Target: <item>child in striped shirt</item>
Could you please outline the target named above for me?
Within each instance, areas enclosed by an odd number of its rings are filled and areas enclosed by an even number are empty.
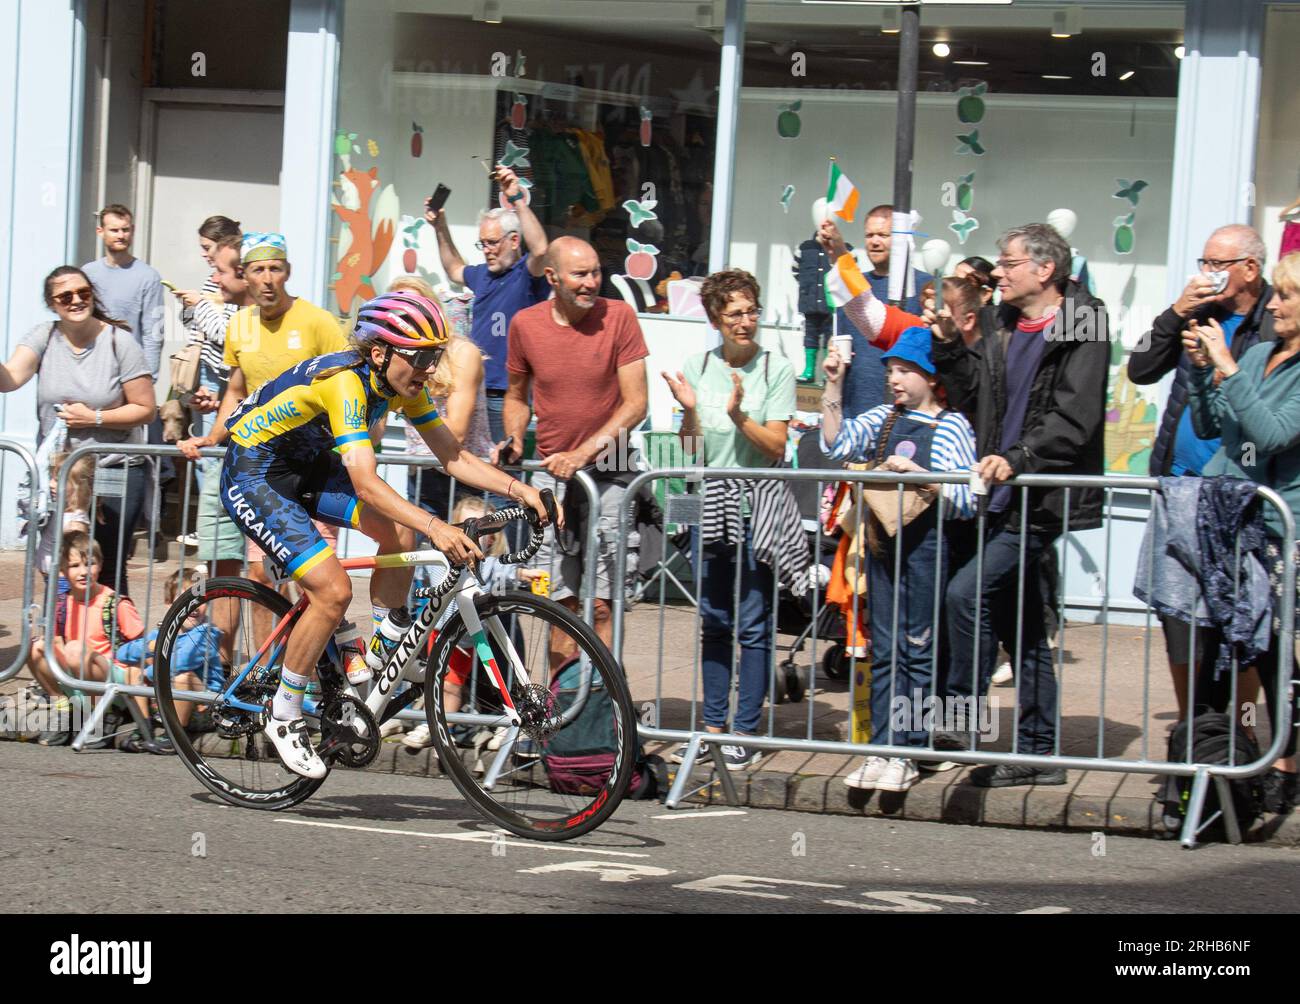
[[[946,584],[946,548],[936,506],[931,506],[898,531],[892,547],[887,543],[869,558],[869,599],[872,653],[872,712],[873,742],[895,746],[926,747],[928,729],[922,725],[930,706],[939,614],[935,602]],[[878,469],[901,473],[969,471],[977,461],[973,428],[964,416],[945,407],[931,354],[931,330],[921,326],[906,328],[882,358],[893,403],[881,405],[845,421],[840,413],[844,366],[834,349],[828,354],[822,420],[822,447],[829,457],[840,461],[879,458]],[[902,792],[914,785],[920,776],[914,759],[873,757],[844,780],[851,787]],[[970,518],[974,499],[968,484],[943,484],[943,509],[948,518]],[[902,551],[901,568],[895,594],[896,547]]]

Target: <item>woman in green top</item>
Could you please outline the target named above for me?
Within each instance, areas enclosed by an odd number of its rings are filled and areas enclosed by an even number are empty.
[[[687,359],[682,372],[662,374],[684,413],[680,434],[686,453],[711,468],[765,468],[780,462],[785,455],[788,421],[795,412],[795,374],[785,357],[762,349],[757,340],[761,290],[752,274],[734,268],[711,275],[705,281],[700,294],[709,322],[723,335],[720,347]],[[732,727],[736,734],[756,734],[767,684],[772,637],[773,569],[756,556],[753,538],[764,535],[757,504],[750,520],[737,513],[743,532],[739,546],[718,529],[729,522],[722,510],[727,502],[726,482],[708,482],[702,540],[693,540],[701,557],[696,571],[700,595],[704,721],[709,732],[726,732],[733,661],[733,636],[740,644],[738,705]],[[761,759],[757,749],[729,745],[721,747],[726,768],[737,771]],[[672,756],[680,762],[684,747]]]
[[[1300,512],[1300,254],[1288,254],[1274,269],[1273,296],[1265,308],[1273,315],[1276,340],[1252,346],[1238,361],[1233,359],[1218,323],[1212,319],[1206,325],[1190,324],[1183,340],[1194,364],[1190,400],[1194,429],[1200,438],[1221,437],[1221,447],[1202,470],[1205,476],[1224,475],[1249,479],[1277,490],[1294,513]],[[1283,812],[1296,800],[1296,715],[1293,707],[1290,734],[1282,756],[1264,778],[1267,808]],[[1265,559],[1277,602],[1281,601],[1281,520],[1272,506],[1265,507]],[[1276,644],[1256,668],[1268,698],[1271,720],[1278,705],[1275,690],[1279,655]]]

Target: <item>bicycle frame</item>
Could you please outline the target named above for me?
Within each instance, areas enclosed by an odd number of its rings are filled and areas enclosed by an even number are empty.
[[[363,702],[380,724],[402,678],[412,683],[422,683],[425,670],[412,674],[405,669],[424,645],[448,605],[453,602],[482,663],[489,670],[505,707],[505,715],[485,715],[468,712],[455,712],[455,723],[491,726],[509,725],[514,727],[503,748],[512,744],[521,720],[509,693],[510,688],[491,649],[475,603],[485,590],[468,568],[454,569],[440,551],[429,549],[340,560],[345,571],[438,565],[459,578],[451,590],[424,605],[375,678],[375,684]],[[255,654],[217,697],[227,706],[258,714],[265,709],[232,696],[249,673],[270,653],[265,665],[273,665],[280,656],[293,626],[310,600],[305,593],[279,621]],[[499,619],[492,619],[487,627],[500,650],[510,659],[509,674],[520,684],[530,683],[529,676]],[[580,689],[563,719],[567,723],[582,710],[591,684],[590,664],[584,660]],[[342,675],[343,659],[332,636],[325,653]],[[319,704],[309,699],[304,702],[305,715],[319,716]],[[362,694],[345,679],[344,692],[360,700]]]

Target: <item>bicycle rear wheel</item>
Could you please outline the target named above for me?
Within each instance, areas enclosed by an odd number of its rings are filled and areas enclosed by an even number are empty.
[[[609,818],[625,794],[635,766],[638,745],[633,704],[621,669],[592,629],[559,603],[521,592],[517,597],[479,596],[474,606],[485,630],[483,639],[473,638],[459,616],[452,617],[439,635],[425,673],[425,707],[442,768],[471,803],[488,818],[516,835],[542,840],[566,840],[589,832]],[[477,724],[490,731],[490,741],[477,743],[468,765],[451,738],[451,726],[469,718],[446,709],[446,684],[454,666],[477,673],[489,654],[508,682],[511,699],[525,721],[521,730],[506,727],[500,694],[478,682]],[[553,673],[550,652],[553,644],[564,652],[562,665]],[[523,670],[529,683],[523,684],[512,666]]]
[[[219,603],[238,606],[231,666],[205,667],[214,692],[224,690],[235,676],[251,665],[251,669],[230,696],[240,701],[262,707],[278,687],[287,630],[259,656],[262,645],[292,606],[286,598],[259,583],[239,578],[214,578],[179,595],[161,621],[155,653],[154,687],[161,718],[182,762],[205,787],[233,805],[262,809],[284,809],[305,800],[323,783],[323,779],[306,779],[285,767],[262,731],[266,715],[218,703],[211,711],[216,730],[192,736],[182,724],[177,707],[188,702],[175,696],[171,670],[178,640],[188,618],[202,618],[205,604],[210,619]]]

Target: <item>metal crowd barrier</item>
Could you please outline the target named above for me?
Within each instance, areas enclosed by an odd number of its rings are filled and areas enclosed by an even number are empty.
[[[131,697],[153,697],[152,686],[90,680],[70,673],[55,659],[50,659],[51,672],[62,686],[101,697],[70,745],[79,752],[92,737],[99,737],[105,712],[118,697],[143,735],[151,735],[148,723]],[[164,603],[155,611],[153,601],[164,594],[155,588],[155,573],[167,560],[156,553],[162,492],[156,478],[151,478],[152,504],[148,506],[149,528],[146,538],[146,570],[143,595],[133,584],[132,597],[144,623],[145,634],[157,626],[168,606]],[[156,445],[112,445],[90,444],[73,451],[61,467],[54,508],[61,512],[69,474],[75,462],[83,456],[113,454],[142,458],[151,470],[157,457],[182,457],[177,447]],[[593,623],[598,530],[596,519],[588,520],[583,573],[583,612],[588,623]],[[198,463],[185,465],[186,482],[177,490],[181,505],[180,533],[181,546],[177,572],[206,563],[187,556],[184,539],[190,535],[191,485],[200,473]],[[101,496],[123,498],[127,490],[126,478],[110,469],[97,468],[89,518],[95,526]],[[417,468],[416,493],[418,499],[419,473],[425,469],[442,470],[434,457],[381,453],[377,455],[381,477],[388,466]],[[599,512],[599,495],[594,481],[581,470],[570,480],[587,494],[590,512]],[[217,696],[210,691],[173,690],[174,696],[194,702],[210,702]],[[57,574],[46,583],[45,610],[55,611],[57,603]],[[46,615],[43,627],[46,652],[52,652],[56,618]],[[503,469],[528,473],[543,469],[541,462],[530,461],[520,465],[505,465]],[[118,554],[124,554],[134,532],[123,525],[118,534]],[[62,545],[62,521],[56,522],[52,544],[56,561]],[[423,712],[407,709],[397,716],[417,724],[426,720]],[[126,558],[120,562],[112,587],[121,595]],[[202,458],[220,460],[225,454],[224,448],[201,449]],[[29,542],[28,577],[34,564],[35,540]],[[24,640],[22,658],[9,674],[16,673],[26,658],[26,644]],[[463,717],[467,724],[477,723],[477,717],[467,713]],[[242,559],[242,575],[248,575],[248,562]],[[453,478],[449,489],[454,494],[458,486]],[[30,604],[30,581],[25,607]],[[120,639],[111,638],[115,650]],[[205,476],[216,476],[211,467]]]
[[[639,725],[641,739],[685,743],[682,763],[665,803],[672,809],[705,785],[686,791],[702,746],[712,746],[714,771],[730,804],[738,802],[730,772],[717,766],[723,743],[761,750],[908,758],[917,761],[950,761],[965,765],[1013,764],[1036,768],[1148,773],[1193,778],[1181,836],[1184,846],[1193,847],[1199,834],[1221,814],[1228,838],[1236,843],[1242,837],[1227,782],[1264,772],[1281,753],[1292,725],[1291,655],[1294,651],[1295,525],[1291,510],[1274,490],[1257,485],[1257,495],[1278,510],[1284,530],[1283,600],[1278,611],[1279,632],[1271,639],[1279,648],[1276,708],[1269,707],[1272,742],[1253,762],[1233,765],[1193,763],[1190,728],[1184,762],[1150,759],[1149,741],[1152,611],[1146,610],[1141,757],[1104,757],[1107,660],[1109,636],[1111,541],[1114,519],[1103,519],[1105,537],[1097,729],[1096,756],[1062,755],[1062,694],[1064,686],[1066,563],[1060,565],[1057,593],[1058,636],[1055,647],[1055,749],[1051,755],[1033,755],[1019,750],[1021,648],[1024,637],[1027,509],[1024,501],[1030,489],[1063,488],[1066,514],[1052,548],[1062,548],[1069,538],[1070,490],[1102,488],[1108,513],[1114,490],[1156,491],[1160,484],[1156,478],[1026,475],[1007,483],[1021,492],[1015,645],[999,637],[1017,670],[1011,752],[971,749],[946,749],[920,748],[814,738],[814,701],[808,701],[804,736],[776,735],[778,585],[774,578],[770,609],[772,646],[768,654],[767,735],[711,733],[702,728],[697,715],[701,676],[700,576],[695,574],[695,605],[692,630],[693,664],[689,727],[663,728],[665,608],[661,581],[653,725]],[[820,487],[840,481],[897,487],[901,522],[905,485],[969,484],[968,475],[779,469],[719,469],[682,467],[651,470],[639,475],[628,487],[628,499],[655,480],[684,477],[697,484],[719,479],[813,481]],[[728,720],[735,715],[739,680],[738,643],[740,564],[737,560],[731,613],[733,628]],[[817,694],[820,591],[813,590],[811,606],[811,652],[808,694]],[[614,602],[614,650],[621,663],[626,632],[626,598],[620,592]],[[976,507],[976,582],[982,584],[987,517],[985,505]],[[893,565],[894,639],[898,638],[897,623],[902,550],[901,533],[895,538],[893,556],[882,556]],[[622,544],[634,518],[632,505],[622,511],[620,545],[616,554],[615,581],[624,581],[628,557]],[[971,696],[988,698],[978,682],[981,602],[976,601]],[[939,635],[945,578],[937,573],[930,630]],[[1196,625],[1192,626],[1188,709],[1196,708]],[[1210,782],[1216,785],[1221,810],[1207,821],[1201,819]],[[818,518],[811,552],[815,565],[822,552],[823,529]],[[1229,709],[1238,708],[1237,666],[1234,654]],[[930,694],[935,695],[940,651],[933,651]],[[898,669],[897,640],[890,665],[891,699]],[[944,526],[944,495],[940,492],[935,503],[940,527]],[[858,600],[859,623],[869,624],[866,600]],[[697,533],[692,548],[698,571],[701,549]],[[1230,735],[1229,764],[1235,759],[1236,731]],[[849,680],[857,673],[857,660],[851,658]],[[677,652],[684,651],[681,637],[672,638]],[[852,683],[848,695],[851,737]],[[701,509],[697,501],[693,520],[698,523]]]
[[[0,487],[7,484],[6,476],[11,473],[7,468],[7,454],[14,454],[27,471],[29,518],[25,549],[25,562],[21,588],[22,602],[19,619],[19,639],[18,648],[12,663],[0,671],[0,683],[9,680],[23,668],[30,652],[32,628],[31,618],[39,536],[41,531],[31,521],[38,493],[38,475],[36,462],[30,451],[19,443],[9,439],[0,439]],[[51,519],[55,518],[54,513],[58,511],[51,503]]]

